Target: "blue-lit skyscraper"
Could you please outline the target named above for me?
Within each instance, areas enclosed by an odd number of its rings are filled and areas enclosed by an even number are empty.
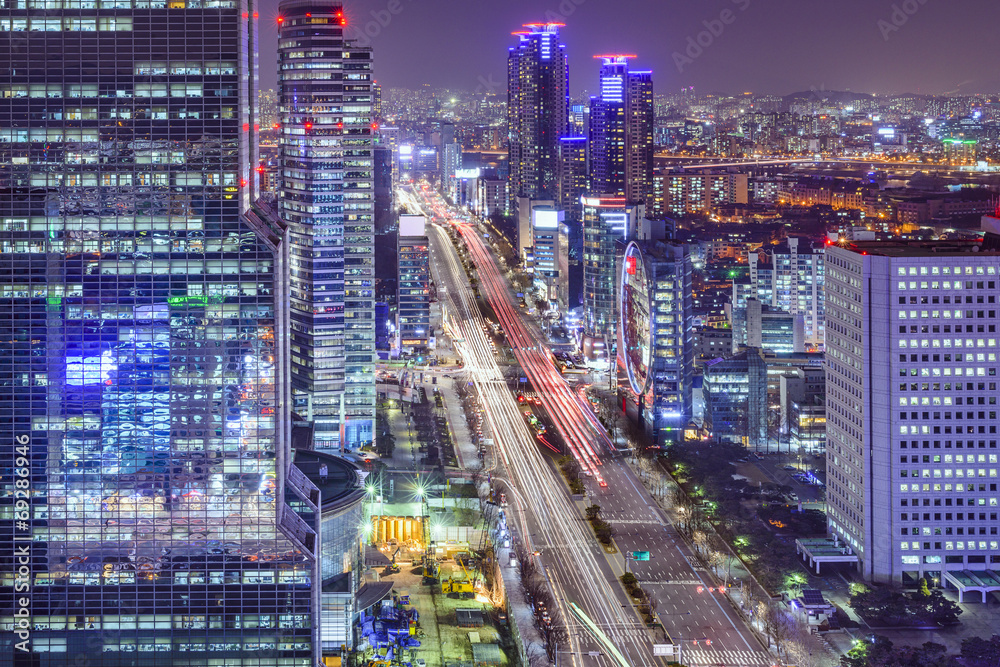
[[[602,65],[600,76],[600,95],[591,99],[590,124],[590,191],[593,196],[624,196],[629,203],[646,203],[652,191],[654,109],[652,75],[647,71],[629,71],[628,62],[632,55],[601,55]]]
[[[518,39],[518,44],[510,49],[508,59],[508,110],[510,193],[512,211],[519,197],[533,200],[556,198],[558,187],[559,139],[567,134],[569,105],[568,88],[568,70],[565,46],[560,43],[559,29],[563,24],[549,23],[525,24],[524,30],[513,33]]]
[[[313,0],[286,0],[280,4],[279,59],[279,83],[282,111],[282,185],[279,201],[281,217],[289,226],[291,245],[291,368],[296,411],[314,423],[317,448],[357,447],[372,442],[375,405],[374,362],[375,357],[374,280],[374,123],[372,111],[372,52],[343,39],[345,21],[340,3],[318,3]]]
[[[317,640],[312,589],[316,535],[308,526],[284,501],[293,488],[288,460],[286,265],[286,231],[267,211],[257,208],[256,3],[243,0],[144,0],[33,2],[11,0],[0,5],[0,316],[0,574],[0,665],[315,665]]]

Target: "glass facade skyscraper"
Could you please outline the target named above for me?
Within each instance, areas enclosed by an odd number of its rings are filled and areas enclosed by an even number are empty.
[[[584,333],[590,336],[604,338],[610,348],[617,340],[617,315],[616,288],[618,277],[615,272],[617,244],[628,240],[634,234],[643,215],[643,206],[628,206],[624,197],[583,197],[583,279]]]
[[[345,20],[340,2],[320,4],[311,0],[286,0],[279,7],[279,82],[282,110],[282,184],[279,198],[280,214],[289,227],[291,242],[291,371],[297,412],[314,423],[317,448],[357,447],[372,442],[375,411],[374,190],[374,136],[376,130],[372,110],[372,52],[343,39]]]
[[[233,0],[5,0],[0,6],[0,457],[0,628],[3,638],[0,665],[315,665],[312,578],[315,535],[285,504],[287,461],[286,373],[284,293],[285,230],[263,211],[255,208],[257,8],[252,2]]]

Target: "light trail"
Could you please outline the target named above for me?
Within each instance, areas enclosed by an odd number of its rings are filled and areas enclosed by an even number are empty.
[[[490,425],[507,484],[519,490],[518,500],[524,500],[517,521],[525,544],[540,552],[539,564],[551,588],[559,614],[564,620],[571,617],[566,600],[574,599],[598,622],[631,665],[660,665],[664,663],[652,656],[650,639],[616,582],[612,581],[607,562],[592,533],[569,498],[564,484],[543,456],[533,433],[529,431],[518,405],[502,376],[486,333],[486,324],[472,296],[454,248],[441,226],[431,225],[432,248],[437,248],[432,264],[438,285],[446,284],[455,315],[450,324],[463,341],[457,345],[465,363],[465,369],[480,394],[485,418]],[[593,645],[593,639],[581,628],[567,631],[574,665],[618,666],[605,657],[584,655],[577,649],[581,645]]]
[[[461,222],[449,224],[461,234],[475,265],[481,291],[497,315],[525,375],[529,376],[546,410],[573,455],[603,488],[589,491],[600,503],[609,521],[620,526],[614,541],[620,549],[653,549],[659,558],[643,566],[645,577],[658,582],[704,580],[694,566],[695,556],[665,519],[630,467],[613,458],[605,466],[599,455],[614,448],[587,402],[570,389],[551,359],[543,334],[523,320],[512,290],[498,264],[473,226]],[[628,600],[623,597],[607,560],[596,547],[592,533],[579,517],[579,510],[570,503],[558,476],[549,468],[527,428],[511,394],[494,367],[491,344],[476,347],[485,356],[474,365],[494,381],[484,383],[483,399],[489,419],[520,436],[497,437],[497,450],[502,455],[509,482],[521,490],[527,502],[527,511],[540,536],[525,535],[526,543],[539,546],[547,563],[546,572],[564,619],[567,600],[574,600],[600,626],[632,665],[664,664],[651,655],[651,644]],[[712,628],[713,646],[684,651],[694,663],[734,667],[768,667],[775,662],[731,608],[688,587],[655,585],[649,589],[662,610],[687,610],[683,615],[668,613],[670,632],[682,637],[705,632],[705,628]],[[485,326],[468,288],[448,291],[467,304],[459,319],[468,326],[464,329],[486,339]],[[583,631],[570,635],[570,641],[585,645],[594,640]],[[590,656],[599,664],[617,667],[616,661]],[[462,268],[454,260],[450,264],[464,283]],[[573,664],[586,659],[573,650]],[[441,220],[445,217],[444,208],[436,207]],[[445,238],[446,248],[455,253]]]

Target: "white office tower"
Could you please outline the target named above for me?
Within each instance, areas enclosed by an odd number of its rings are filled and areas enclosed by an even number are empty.
[[[339,2],[320,6],[311,0],[286,0],[280,4],[279,53],[279,77],[282,111],[282,180],[279,211],[291,230],[291,339],[292,377],[296,412],[314,423],[317,449],[354,448],[371,442],[375,407],[374,360],[374,178],[371,49],[353,45],[343,37],[344,16]]]
[[[959,587],[957,573],[1000,569],[997,421],[998,289],[1000,253],[988,234],[986,241],[866,242],[827,248],[826,371],[828,498],[828,528],[858,555],[860,571],[870,580],[905,582],[921,577]]]

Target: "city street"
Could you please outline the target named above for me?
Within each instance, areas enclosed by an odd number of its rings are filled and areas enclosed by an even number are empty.
[[[444,230],[432,225],[430,233],[435,281],[443,298],[450,299],[452,312],[446,320],[465,363],[465,368],[480,394],[496,453],[490,472],[500,487],[509,489],[512,531],[543,568],[557,603],[556,630],[565,629],[569,645],[560,647],[560,662],[578,665],[661,665],[666,663],[652,656],[653,638],[642,623],[618,583],[610,561],[596,541],[577,508],[570,499],[564,484],[542,455],[498,367],[485,332],[485,323],[476,305],[456,253]],[[569,601],[580,605],[626,660],[624,664],[606,652],[575,619],[568,607]]]
[[[543,338],[538,330],[524,325],[510,289],[494,259],[473,227],[461,224],[461,231],[476,263],[481,288],[497,314],[518,359],[568,447],[581,466],[592,474],[587,480],[590,499],[602,507],[602,515],[617,529],[616,543],[622,551],[649,550],[655,555],[649,562],[633,563],[631,568],[657,601],[662,622],[674,643],[685,643],[684,662],[694,665],[759,666],[774,664],[772,659],[725,600],[706,592],[711,582],[695,564],[694,557],[625,463],[601,456],[608,448],[607,438],[595,429],[596,417],[570,389],[552,362]],[[553,473],[539,458],[538,448],[528,437],[528,447],[501,448],[505,466],[514,472],[511,479],[520,489],[533,489],[547,500],[532,514],[542,528],[530,542],[550,572],[560,573],[569,568],[551,567],[565,559],[553,537],[563,536],[557,525],[575,525],[572,553],[603,561],[607,560]],[[638,619],[616,582],[611,581],[623,572],[623,558],[617,554],[607,575],[599,581],[600,589],[612,588],[600,613],[608,628],[638,625]],[[460,275],[462,270],[455,257],[449,262],[440,250],[451,246],[444,231],[436,229],[432,244],[437,241],[436,267],[449,266],[451,274]],[[580,585],[578,568],[564,583],[559,575],[551,577],[558,598],[574,592]],[[504,383],[496,379],[488,385],[497,389],[497,400],[514,404]],[[641,652],[647,662],[632,664],[652,664],[648,638]],[[481,318],[473,302],[469,308],[469,319],[478,323]],[[476,360],[484,366],[495,365],[487,345],[488,359]],[[512,427],[527,431],[518,415]],[[443,210],[444,204],[436,201],[436,207],[426,206],[432,210]],[[608,610],[607,603],[611,601],[620,608]],[[466,328],[483,331],[478,324]]]

